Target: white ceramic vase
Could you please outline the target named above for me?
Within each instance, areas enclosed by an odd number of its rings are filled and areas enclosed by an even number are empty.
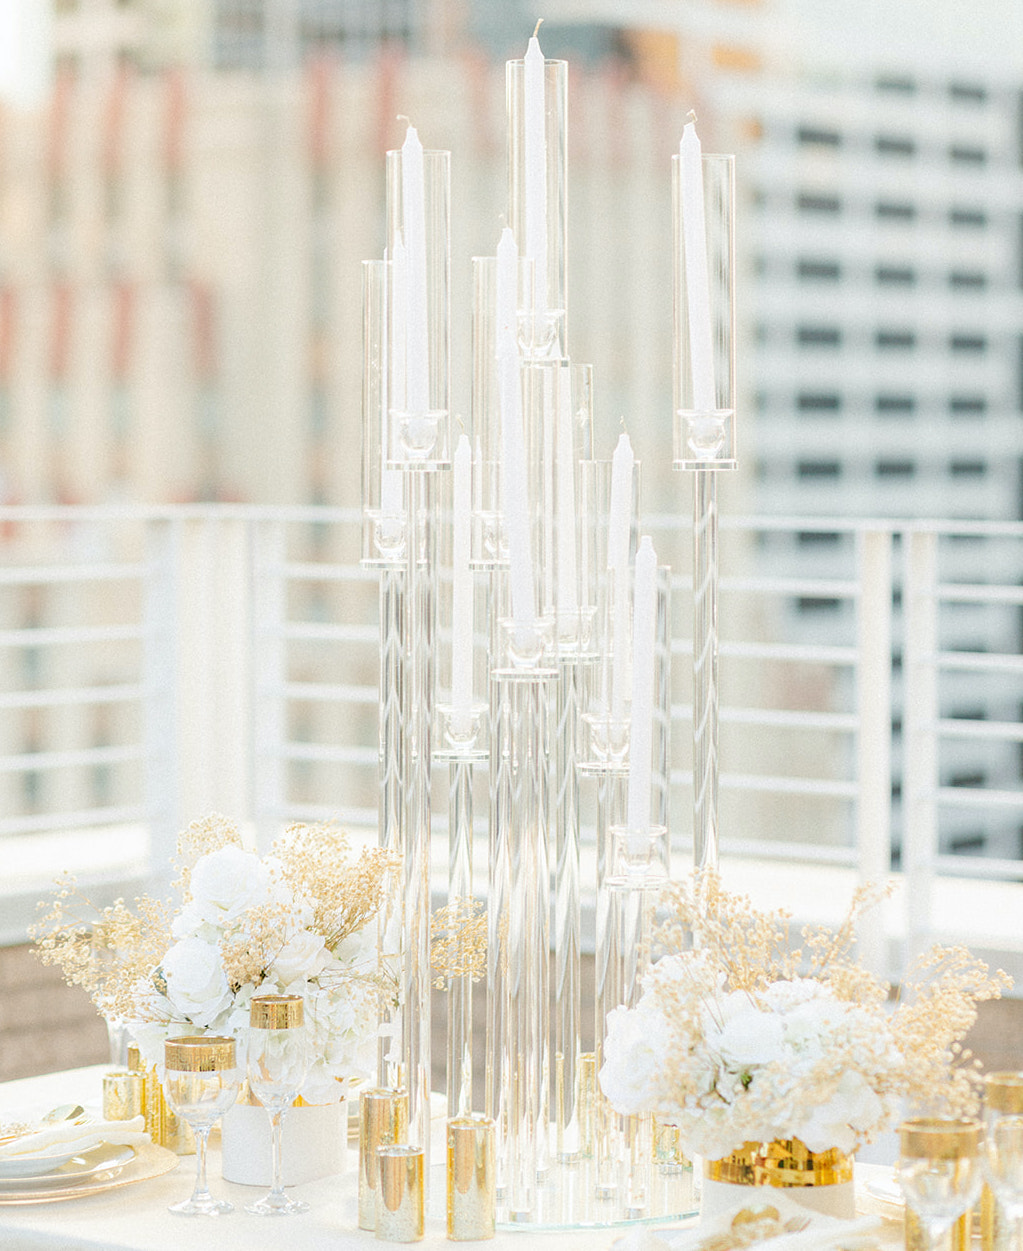
[[[322,1105],[302,1105],[290,1108],[283,1119],[282,1142],[283,1177],[285,1186],[293,1186],[344,1171],[347,1153],[347,1102]],[[270,1187],[271,1183],[271,1148],[270,1119],[267,1110],[258,1104],[238,1102],[222,1117],[221,1130],[223,1179],[247,1185]]]

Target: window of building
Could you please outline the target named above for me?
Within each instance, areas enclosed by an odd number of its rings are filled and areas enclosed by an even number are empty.
[[[960,82],[951,82],[949,86],[949,94],[952,101],[967,103],[985,103],[988,98],[987,88],[979,84]]]
[[[879,394],[875,400],[875,409],[879,414],[892,415],[904,415],[914,413],[916,406],[916,401],[912,395],[898,394]]]
[[[987,339],[985,335],[961,333],[952,335],[949,340],[950,351],[964,353],[981,353],[987,350]]]
[[[987,162],[987,153],[985,149],[972,145],[958,144],[950,146],[948,155],[951,162],[957,164],[981,165]]]
[[[875,81],[875,87],[877,91],[892,94],[910,95],[915,93],[917,88],[916,83],[912,78],[899,76],[885,76],[878,77]]]
[[[916,154],[916,142],[911,138],[906,136],[886,135],[877,135],[873,144],[877,153],[884,156],[911,157]]]
[[[841,606],[841,599],[829,597],[811,597],[803,596],[796,600],[797,610],[801,613],[813,613],[836,612]]]
[[[912,460],[900,459],[880,460],[875,464],[875,475],[880,478],[908,478],[914,476],[916,467]]]
[[[839,132],[833,130],[810,126],[800,126],[797,130],[797,143],[804,145],[816,145],[836,148],[841,145],[841,136]]]
[[[797,268],[798,277],[804,280],[827,281],[838,281],[841,276],[841,265],[836,261],[813,259],[800,259]]]
[[[952,226],[963,228],[982,228],[986,226],[988,221],[987,214],[984,210],[976,208],[954,207],[949,211],[949,220]]]
[[[949,411],[955,415],[975,416],[984,414],[987,409],[987,402],[985,397],[979,396],[952,396],[949,400]]]
[[[797,476],[802,479],[836,479],[841,476],[841,464],[837,461],[829,461],[816,460],[812,461],[800,461],[797,465]]]
[[[841,209],[841,201],[838,196],[820,193],[800,193],[797,198],[797,206],[800,212],[827,213],[839,213]]]
[[[797,330],[797,340],[800,346],[815,346],[837,347],[841,342],[841,332],[839,328],[830,326],[799,326]]]
[[[843,536],[838,532],[824,531],[799,531],[796,536],[798,545],[802,547],[834,547],[840,545]]]
[[[912,330],[900,329],[880,329],[875,336],[875,344],[879,349],[888,350],[908,350],[916,347],[916,334]]]
[[[797,395],[797,409],[801,412],[828,413],[837,413],[841,406],[841,397],[835,393],[830,393],[808,392]]]
[[[915,219],[917,214],[916,206],[908,202],[878,201],[875,207],[875,211],[878,218],[891,221],[911,221]]]
[[[953,289],[970,290],[984,290],[987,285],[987,275],[980,271],[966,271],[954,270],[949,275],[949,284]]]
[[[899,286],[911,286],[915,284],[917,276],[914,269],[908,266],[878,265],[875,270],[875,279],[880,285]]]
[[[949,471],[951,478],[978,478],[986,475],[987,467],[983,461],[975,460],[959,460],[950,462]]]

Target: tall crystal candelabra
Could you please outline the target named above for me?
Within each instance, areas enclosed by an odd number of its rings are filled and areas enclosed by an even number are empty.
[[[495,1124],[498,1221],[520,1226],[602,1225],[692,1211],[691,1174],[664,1145],[666,1127],[611,1113],[597,1080],[608,1013],[637,999],[648,951],[653,898],[668,874],[671,709],[669,575],[641,530],[638,465],[625,432],[608,460],[596,457],[592,429],[593,371],[569,359],[566,278],[567,64],[544,59],[535,33],[523,60],[508,62],[509,212],[494,255],[473,260],[471,426],[453,444],[449,413],[449,154],[423,150],[414,128],[387,158],[387,251],[365,267],[363,560],[380,572],[380,841],[402,863],[400,901],[380,925],[381,956],[397,971],[399,994],[382,1008],[379,1084],[407,1090],[409,1142],[429,1148],[431,803],[434,770],[447,764],[449,921],[447,1111],[455,1120],[473,1113],[472,961],[460,927],[473,915],[476,772],[488,772],[485,1111]],[[676,338],[675,467],[694,471],[694,853],[698,866],[717,862],[717,471],[734,466],[731,158],[702,157],[692,125],[685,126],[675,177]],[[582,898],[595,898],[596,990],[588,1005],[581,994]],[[586,880],[584,812],[594,811],[595,870]],[[592,1020],[595,1051],[583,1053],[582,1037]]]

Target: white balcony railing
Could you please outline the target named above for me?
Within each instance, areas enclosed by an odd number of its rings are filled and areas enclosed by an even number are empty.
[[[189,506],[157,509],[0,508],[0,839],[3,844],[3,941],[22,937],[28,908],[56,871],[72,867],[102,894],[169,879],[175,835],[191,819],[214,809],[237,815],[265,845],[287,821],[332,818],[372,836],[376,823],[377,679],[376,575],[360,567],[358,510]],[[967,939],[987,950],[1023,950],[1017,919],[1023,902],[1021,745],[1023,741],[1023,662],[1018,645],[1023,597],[1023,525],[756,518],[723,520],[721,602],[721,819],[723,855],[738,884],[776,892],[807,920],[821,914],[821,884],[880,878],[894,866],[902,886],[897,901],[863,942],[864,957],[883,967],[934,935]],[[672,840],[676,868],[685,865],[691,828],[689,526],[676,515],[648,518],[659,554],[675,568]],[[485,812],[485,772],[477,811]]]

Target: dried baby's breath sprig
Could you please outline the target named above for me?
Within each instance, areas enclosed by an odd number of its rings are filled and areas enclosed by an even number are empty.
[[[935,946],[916,960],[905,977],[899,1003],[892,1017],[892,1032],[905,1060],[904,1085],[908,1104],[916,1113],[936,1115],[968,1115],[976,1113],[980,1079],[979,1064],[961,1044],[977,1019],[977,1003],[997,998],[1012,985],[1012,979],[1000,970],[991,975],[988,965],[961,946]]]
[[[186,903],[190,896],[190,880],[193,867],[200,858],[230,845],[241,847],[243,842],[237,822],[215,812],[193,821],[177,837],[177,852],[173,862],[179,875],[172,885]]]
[[[81,986],[104,1012],[129,1015],[134,1005],[134,989],[157,962],[170,943],[170,923],[165,904],[147,897],[136,899],[134,912],[120,899],[102,909],[79,889],[73,877],[66,875],[58,881],[55,897],[39,906],[48,909],[29,930],[37,957],[45,964],[59,967],[67,984]]]
[[[661,896],[661,904],[667,915],[658,927],[655,937],[655,947],[671,953],[692,949],[711,952],[727,975],[732,990],[756,990],[776,981],[796,976],[801,957],[801,951],[791,949],[789,939],[791,914],[781,909],[768,913],[756,910],[748,897],[732,894],[724,890],[717,871],[705,870],[684,880],[670,883]]]
[[[358,932],[378,913],[391,885],[391,873],[397,866],[396,860],[381,848],[365,848],[354,860],[349,836],[333,823],[300,824],[289,826],[282,838],[273,844],[273,853],[282,863],[285,876],[297,894],[312,902],[314,913],[313,928],[324,936],[329,949],[333,951],[349,936]]]
[[[433,984],[436,989],[444,989],[449,979],[468,976],[474,981],[480,980],[486,970],[487,950],[487,918],[483,904],[471,898],[459,898],[431,914],[431,967],[435,976]]]

